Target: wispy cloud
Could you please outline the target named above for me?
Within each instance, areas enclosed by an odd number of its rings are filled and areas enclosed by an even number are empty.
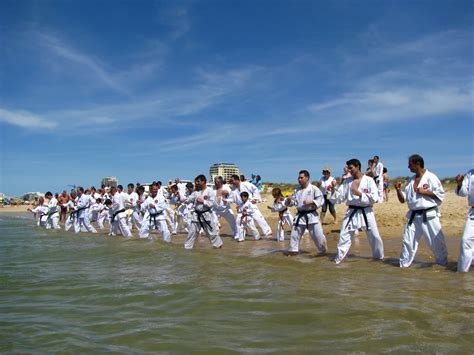
[[[173,2],[165,2],[164,4],[160,2],[156,2],[156,6],[157,16],[158,21],[164,25],[169,27],[170,31],[170,36],[172,40],[176,40],[182,37],[186,34],[191,30],[192,25],[188,8],[185,3]]]
[[[28,129],[34,129],[38,128],[45,129],[52,129],[56,127],[57,123],[48,120],[40,116],[31,113],[26,111],[13,111],[1,108],[0,109],[0,122],[4,122],[13,125]]]
[[[126,88],[122,86],[110,72],[104,68],[104,66],[96,59],[91,56],[76,49],[59,38],[48,33],[38,32],[37,35],[39,40],[38,43],[52,53],[60,57],[76,64],[89,71],[98,78],[99,78],[102,83],[117,92],[128,96],[130,94]]]
[[[408,119],[417,119],[458,114],[474,114],[473,103],[474,92],[472,82],[472,62],[466,61],[459,53],[473,47],[470,37],[463,31],[449,31],[432,34],[410,41],[389,45],[378,32],[370,27],[369,37],[377,40],[370,44],[376,47],[368,58],[363,59],[357,55],[348,58],[345,64],[350,63],[360,75],[345,79],[353,85],[347,85],[350,89],[333,98],[312,104],[306,108],[317,117],[337,118],[339,122],[351,120],[374,123]]]

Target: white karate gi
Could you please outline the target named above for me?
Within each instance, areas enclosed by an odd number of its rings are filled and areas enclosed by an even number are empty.
[[[99,212],[100,208],[100,205],[96,202],[90,206],[89,210],[89,218],[90,222],[96,222],[98,219]]]
[[[260,194],[256,186],[247,181],[240,182],[240,187],[233,189],[229,200],[231,200],[238,205],[243,205],[240,197],[240,192],[247,192],[249,195],[249,201],[256,202],[261,200]],[[271,236],[272,232],[270,227],[263,216],[261,212],[255,204],[256,210],[253,215],[253,219],[261,229],[265,237]]]
[[[374,164],[373,168],[374,174],[374,181],[376,177],[377,178],[377,182],[376,183],[378,191],[379,198],[378,201],[379,203],[383,203],[384,199],[384,189],[383,182],[384,184],[383,177],[383,165],[379,160],[379,164]]]
[[[291,230],[294,221],[293,217],[286,204],[285,203],[286,199],[282,198],[283,199],[276,199],[271,210],[271,211],[279,214],[279,219],[277,223],[277,241],[284,241],[284,224],[288,225]]]
[[[436,198],[429,197],[415,192],[414,187],[415,175],[410,179],[402,193],[408,206],[409,210],[406,217],[406,222],[402,244],[402,248],[400,258],[400,267],[404,268],[409,267],[414,260],[417,251],[419,240],[422,234],[433,252],[437,264],[446,265],[448,260],[448,252],[440,222],[438,206],[440,206],[444,198],[444,190],[440,181],[436,175],[426,170],[424,174],[421,178],[418,186],[435,194]],[[413,211],[417,211],[421,213],[416,213],[413,218],[412,215]],[[411,216],[413,220],[411,224],[410,221]]]
[[[456,189],[456,193],[460,196],[468,196],[468,203],[470,207],[463,234],[460,245],[460,251],[458,259],[458,266],[457,268],[458,272],[468,272],[472,263],[474,252],[474,169],[472,169],[465,174],[460,190]]]
[[[88,210],[91,204],[91,199],[90,195],[82,194],[80,196],[78,195],[76,206],[76,210],[75,214],[77,214],[74,219],[74,229],[75,233],[81,232],[83,228],[89,232],[93,233],[97,233],[96,229],[90,224],[89,215]]]
[[[111,212],[112,216],[111,221],[111,231],[112,235],[119,233],[127,239],[131,238],[132,234],[129,227],[127,223],[127,215],[125,207],[126,196],[120,192],[116,192],[112,198],[112,207]]]
[[[37,226],[46,227],[47,225],[47,217],[49,209],[46,205],[39,205],[37,206],[31,210],[34,214],[36,219],[36,224]]]
[[[99,229],[105,229],[104,223],[107,219],[108,220],[109,213],[108,208],[101,203],[100,205],[99,203],[99,209],[97,221]]]
[[[238,213],[236,221],[237,231],[237,239],[240,243],[245,240],[246,232],[246,228],[249,228],[251,230],[255,240],[261,239],[260,233],[258,231],[253,221],[253,216],[257,213],[258,209],[255,204],[251,203],[249,199],[245,204],[238,205]]]
[[[193,207],[191,217],[191,222],[189,228],[188,237],[184,244],[185,249],[192,249],[199,232],[202,228],[210,240],[213,247],[217,248],[221,247],[223,243],[220,237],[216,218],[213,216],[212,209],[215,204],[215,192],[209,188],[206,188],[202,191],[196,191],[191,194],[187,200],[193,204]],[[204,198],[204,203],[197,202],[197,198]]]
[[[150,236],[150,232],[154,229],[156,229],[161,233],[162,237],[165,242],[171,242],[171,235],[168,229],[166,222],[164,211],[166,207],[166,203],[164,197],[158,194],[155,197],[149,196],[147,198],[141,205],[141,210],[145,213],[144,216],[139,233],[139,238],[147,238]],[[153,234],[149,239],[156,240],[156,238]]]
[[[47,215],[42,217],[46,219],[46,229],[60,229],[59,222],[59,213],[58,202],[56,198],[52,197],[49,201],[47,205],[48,209]]]
[[[69,208],[70,213],[66,218],[65,224],[64,227],[65,231],[69,231],[74,225],[76,222],[77,217],[77,213],[73,212],[76,210],[76,204],[78,199],[77,196],[74,200],[70,199],[67,203],[63,204],[64,207]]]
[[[184,193],[182,196],[180,191],[179,194],[170,194],[169,203],[173,211],[174,217],[172,231],[173,234],[177,234],[178,232],[180,221],[182,222],[183,228],[185,232],[188,232],[188,226],[189,222],[187,219],[187,204],[185,203],[186,199],[186,195]]]
[[[131,194],[126,193],[126,200],[125,205],[127,209],[131,209],[131,213],[127,214],[127,223],[130,230],[131,230],[134,225],[138,230],[140,230],[142,219],[139,212],[138,202],[139,200],[139,196],[136,192],[132,192]]]
[[[295,216],[291,233],[288,251],[294,253],[299,251],[299,245],[301,238],[306,230],[308,230],[313,241],[320,252],[326,252],[327,248],[327,242],[320,221],[317,209],[321,207],[324,201],[321,191],[316,186],[309,184],[305,189],[300,186],[294,191],[292,200],[286,200],[286,206],[296,206],[298,211],[297,215]],[[312,200],[314,204],[308,205],[304,205],[304,200]]]
[[[222,195],[216,198],[216,204],[213,210],[217,217],[217,218],[222,217],[226,220],[230,227],[233,233],[234,239],[238,239],[238,233],[237,229],[236,218],[232,210],[230,203]],[[222,191],[227,191],[230,197],[231,192],[230,188],[225,185],[222,187]]]
[[[342,223],[335,261],[338,265],[344,258],[350,249],[352,243],[352,239],[360,227],[365,230],[372,252],[373,259],[384,259],[384,249],[382,240],[379,233],[372,207],[379,199],[379,194],[374,179],[363,174],[358,189],[362,196],[357,196],[352,193],[353,176],[348,178],[329,196],[329,200],[334,203],[347,203],[348,209]]]

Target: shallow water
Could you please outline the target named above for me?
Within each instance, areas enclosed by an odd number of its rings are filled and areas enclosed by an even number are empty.
[[[33,352],[207,352],[211,353],[236,352],[262,353],[365,352],[473,353],[474,345],[474,273],[458,274],[443,267],[420,264],[408,270],[400,270],[394,262],[379,263],[366,258],[351,258],[337,268],[328,258],[305,254],[291,258],[282,255],[277,243],[259,244],[252,241],[219,250],[211,250],[207,240],[203,239],[196,250],[186,252],[181,245],[135,240],[129,241],[85,234],[79,236],[61,231],[48,231],[34,227],[31,220],[0,216],[0,351]]]

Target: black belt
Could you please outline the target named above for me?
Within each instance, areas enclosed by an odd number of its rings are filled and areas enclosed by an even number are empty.
[[[80,208],[71,212],[70,215],[70,219],[73,219],[74,216],[78,214],[78,212],[79,212],[88,208],[89,207],[84,207]]]
[[[44,217],[48,218],[47,219],[47,220],[51,218],[50,217],[57,213],[59,213],[59,210],[58,212],[57,207],[54,207],[56,208],[52,211],[49,211],[49,212],[40,216],[40,220]]]
[[[115,217],[120,213],[127,211],[124,209],[120,209],[122,210],[119,210],[113,213],[112,217],[111,222],[114,222]]]
[[[196,210],[195,211],[197,215],[200,226],[204,229],[205,229],[205,223],[209,228],[212,233],[212,227],[209,221],[206,220],[203,216],[203,214],[211,211],[211,209],[207,209],[207,210],[200,211]]]
[[[379,176],[374,176],[373,178],[378,185]]]
[[[349,226],[348,225],[358,210],[362,211],[363,216],[367,231],[368,230],[370,230],[367,217],[365,210],[365,208],[371,207],[369,206],[364,207],[360,206],[353,206],[349,205],[348,207],[350,211],[352,208],[352,212],[351,213],[344,229],[345,229]]]
[[[156,229],[158,229],[157,220],[156,222],[156,217],[162,214],[163,213],[163,209],[162,211],[160,211],[156,213],[152,214],[153,213],[150,213],[149,218],[149,223],[151,223],[153,218],[153,222]]]
[[[299,222],[301,218],[304,218],[306,222],[306,224],[307,228],[309,224],[308,215],[309,214],[317,211],[317,209],[313,209],[311,210],[306,210],[302,211],[298,210],[297,213],[297,217],[295,222],[294,225],[296,228],[299,224]]]
[[[437,208],[437,206],[434,206],[426,209],[412,210],[410,216],[408,223],[408,225],[411,225],[413,222],[416,215],[422,215],[423,217],[423,222],[425,223],[427,222],[427,218],[426,213]]]

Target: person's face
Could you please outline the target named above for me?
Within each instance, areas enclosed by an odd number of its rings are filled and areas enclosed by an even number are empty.
[[[205,184],[204,180],[195,180],[195,185],[197,190],[203,190],[205,188]]]
[[[153,186],[151,189],[151,195],[153,198],[156,197],[156,196],[158,192],[158,186]]]
[[[355,176],[360,170],[359,168],[353,165],[348,165],[348,171],[352,174],[350,175]]]
[[[128,194],[131,194],[133,192],[133,188],[130,186],[127,187]]]
[[[298,178],[298,182],[300,185],[301,186],[306,186],[309,180],[309,177],[302,173],[300,174],[299,174]]]
[[[214,180],[216,188],[220,188],[224,185],[222,183],[219,179],[215,179],[215,182]]]
[[[242,195],[241,198],[242,202],[245,203],[248,201],[248,196]]]
[[[278,196],[278,193],[276,191],[272,191],[272,195],[274,199],[275,197],[275,200]]]
[[[322,173],[324,178],[327,179],[330,177],[330,172],[326,170],[323,170]]]
[[[378,164],[379,160],[377,157],[374,157],[373,160],[375,164]]]
[[[232,178],[231,179],[230,181],[231,183],[234,187],[239,187],[240,185],[240,180]]]
[[[413,173],[416,173],[417,172],[419,168],[419,164],[415,163],[413,163],[413,162],[409,160],[408,162],[408,166],[409,170]]]

